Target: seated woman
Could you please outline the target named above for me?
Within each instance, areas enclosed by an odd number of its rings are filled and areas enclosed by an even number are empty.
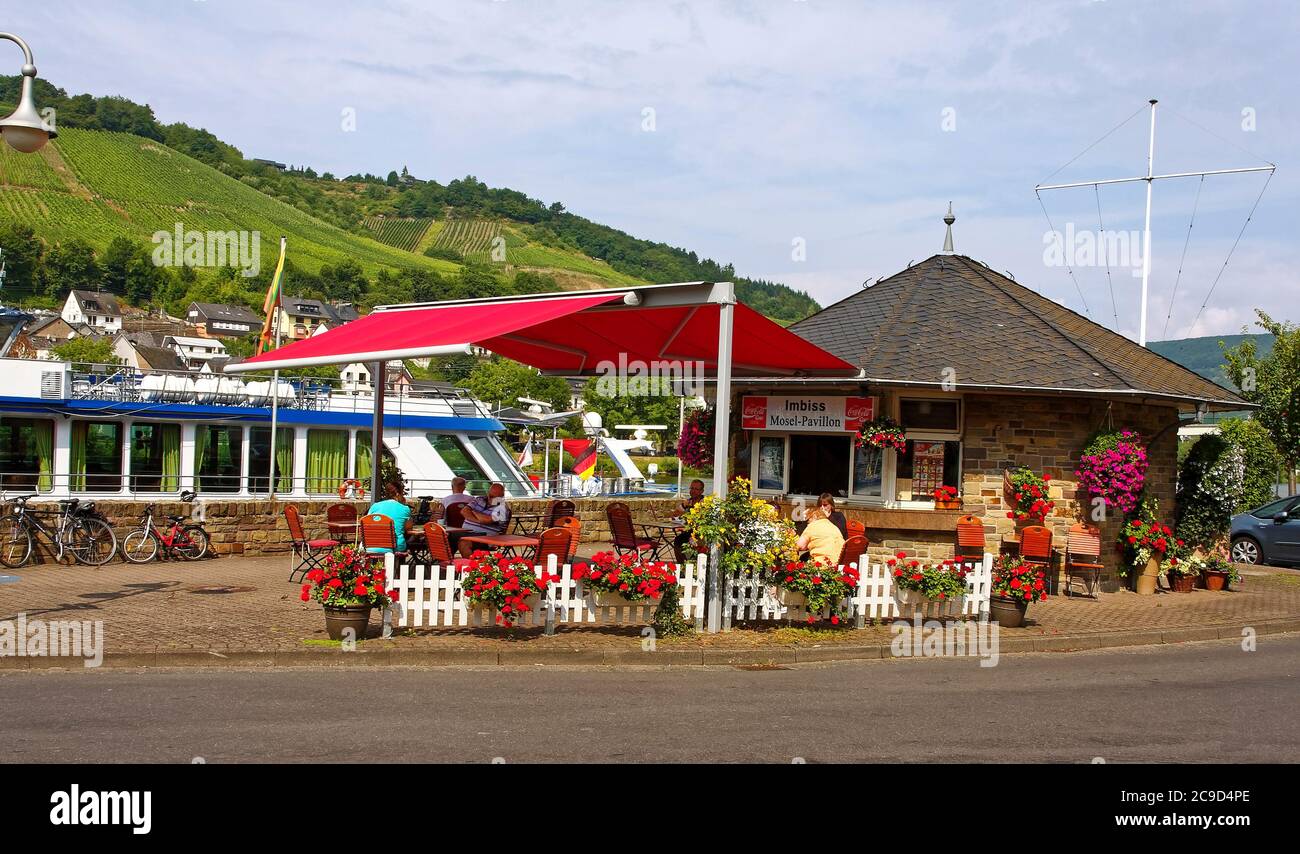
[[[400,553],[407,552],[407,535],[411,533],[413,526],[411,510],[404,500],[404,491],[401,483],[387,482],[385,486],[386,499],[376,502],[367,510],[367,514],[381,514],[392,519],[395,531],[396,551]],[[368,553],[377,554],[388,553],[391,549],[366,547]]]
[[[819,508],[807,512],[807,524],[803,532],[796,542],[796,546],[802,553],[807,551],[809,559],[823,563],[833,567],[838,561],[846,539],[837,527],[827,519],[824,512]]]
[[[840,531],[842,538],[848,539],[846,514],[835,507],[835,498],[830,492],[823,492],[818,499],[818,507],[829,521],[833,523]]]

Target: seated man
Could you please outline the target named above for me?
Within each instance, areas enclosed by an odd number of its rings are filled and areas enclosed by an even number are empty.
[[[465,491],[467,482],[464,477],[457,476],[452,479],[451,484],[451,492],[442,498],[441,502],[443,509],[444,516],[442,521],[445,522],[445,516],[447,508],[456,504],[470,503],[476,500],[475,496],[469,494]]]
[[[683,519],[692,508],[703,499],[705,487],[703,481],[699,479],[693,479],[689,486],[689,494],[687,499],[680,503],[678,516]],[[686,563],[684,549],[690,540],[690,531],[683,530],[674,537],[673,549],[675,558],[679,563]]]
[[[795,545],[802,552],[807,552],[810,559],[831,566],[835,566],[843,549],[845,540],[838,527],[830,521],[819,507],[808,512],[807,517],[807,525]]]
[[[397,552],[402,553],[407,551],[407,535],[411,533],[413,525],[411,510],[404,500],[404,491],[401,484],[388,481],[385,485],[386,499],[374,503],[367,511],[367,515],[381,514],[393,520]],[[382,554],[391,551],[390,549],[367,547],[366,552],[374,554]]]
[[[463,511],[463,527],[471,534],[502,534],[507,531],[511,514],[506,498],[503,483],[493,482],[484,498],[477,498],[465,504]],[[462,539],[458,544],[458,548],[463,557],[469,557],[476,548],[475,544],[466,542]]]

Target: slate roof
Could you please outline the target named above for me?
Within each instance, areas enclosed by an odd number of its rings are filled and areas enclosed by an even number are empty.
[[[193,302],[190,306],[190,310],[197,311],[201,317],[208,320],[247,323],[260,327],[262,320],[250,310],[242,306]]]
[[[930,257],[791,326],[791,331],[864,370],[867,378],[881,382],[942,383],[946,368],[954,369],[957,388],[985,386],[1099,393],[1142,393],[1241,408],[1250,406],[1232,392],[1041,295],[965,255],[946,254]]]
[[[142,345],[134,345],[137,356],[144,361],[150,370],[182,372],[188,370],[187,366],[183,363],[176,352],[172,349]]]
[[[107,293],[78,290],[72,291],[81,306],[83,313],[92,313],[118,317],[122,316],[122,311],[117,299],[114,295]],[[87,302],[97,306],[97,308],[87,308]]]

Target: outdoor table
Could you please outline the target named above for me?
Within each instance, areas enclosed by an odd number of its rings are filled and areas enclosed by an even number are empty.
[[[515,533],[522,535],[536,535],[540,533],[544,521],[549,518],[549,514],[541,513],[531,513],[527,514],[513,514],[511,518],[514,526]]]
[[[357,542],[360,523],[359,518],[355,523],[351,524],[339,523],[327,523],[328,534],[330,539],[334,539],[343,544],[349,544]]]
[[[662,561],[661,549],[667,548],[670,553],[675,557],[675,543],[676,535],[685,528],[681,520],[671,519],[672,520],[643,522],[638,523],[647,537],[655,543],[654,550],[654,558]]]
[[[535,549],[539,544],[539,537],[534,537],[506,534],[488,534],[470,533],[460,538],[460,542],[466,542],[485,547],[490,550],[499,548],[514,556],[517,548],[530,548]]]

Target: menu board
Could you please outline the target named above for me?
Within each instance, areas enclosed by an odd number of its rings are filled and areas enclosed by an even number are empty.
[[[912,452],[912,499],[922,500],[929,497],[936,488],[943,485],[945,443],[942,441],[930,442],[914,441]]]

